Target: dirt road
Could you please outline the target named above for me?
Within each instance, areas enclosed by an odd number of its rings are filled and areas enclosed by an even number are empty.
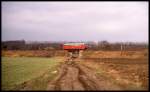
[[[113,90],[121,90],[121,88],[115,85],[111,84],[107,81],[96,77],[96,76],[92,70],[87,67],[84,66],[79,64],[80,63],[75,63],[69,64],[65,63],[60,67],[59,71],[59,75],[54,79],[56,80],[51,81],[48,85],[47,90],[110,90],[108,89]]]
[[[46,72],[42,75],[35,79],[27,81],[22,84],[16,86],[16,89],[21,90],[47,90],[59,90],[57,91],[66,90],[101,90],[99,91],[108,90],[147,90],[148,86],[148,81],[147,83],[148,77],[147,78],[148,74],[147,75],[148,68],[147,64],[148,60],[123,60],[125,59],[108,60],[99,59],[101,60],[94,59],[90,60],[91,59],[82,59],[69,64],[67,62],[63,62],[56,68],[59,70],[50,71]],[[56,76],[52,77],[49,76],[55,71],[57,71]],[[40,88],[42,84],[43,85],[42,88]]]

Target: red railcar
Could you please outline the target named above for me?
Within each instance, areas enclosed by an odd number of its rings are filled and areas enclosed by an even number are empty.
[[[66,50],[83,50],[87,49],[87,46],[83,43],[66,43],[68,44],[63,44],[63,49]]]

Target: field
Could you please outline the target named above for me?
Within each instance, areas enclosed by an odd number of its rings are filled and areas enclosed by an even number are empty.
[[[118,86],[123,90],[144,90],[148,89],[148,59],[93,59],[93,58],[91,59],[87,58],[89,59],[84,59],[85,62],[84,63],[82,62],[83,65],[87,66],[92,69],[95,70],[96,73],[99,78],[103,78],[113,84]],[[103,79],[101,80],[105,81]]]
[[[10,90],[15,88],[15,85],[18,85],[26,81],[28,81],[38,77],[42,75],[47,72],[50,72],[55,70],[57,65],[59,64],[60,60],[61,59],[51,58],[47,58],[31,57],[2,57],[2,89],[7,89],[7,90],[11,89]],[[51,78],[55,75],[51,75],[49,77]],[[43,85],[45,84],[43,83],[42,83]],[[35,86],[36,88],[36,85]],[[41,86],[42,88],[42,85]]]
[[[2,89],[5,90],[11,89],[12,90],[148,90],[148,79],[149,81],[148,72],[148,50],[144,50],[142,51],[126,51],[122,52],[118,51],[87,51],[83,52],[83,56],[84,57],[80,58],[74,60],[76,61],[71,64],[68,64],[66,54],[66,52],[60,51],[55,51],[55,55],[47,58],[43,55],[44,51],[37,51],[37,54],[42,56],[35,57],[34,52],[36,51],[26,51],[25,57],[22,53],[25,53],[25,51],[17,51],[13,54],[14,51],[4,51],[3,54],[2,63]],[[26,55],[31,55],[29,56]]]
[[[48,51],[44,50],[25,50],[27,51],[13,50],[12,51],[10,50],[6,51],[2,51],[2,56],[11,57],[48,57],[61,56],[61,57],[66,55],[66,51],[58,50],[57,51],[55,50]]]

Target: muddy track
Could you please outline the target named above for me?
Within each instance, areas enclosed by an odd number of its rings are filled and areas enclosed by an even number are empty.
[[[58,75],[52,80],[51,80],[48,82],[46,90],[56,90],[60,91],[61,90],[92,90],[121,90],[123,89],[119,86],[115,85],[109,81],[109,80],[104,77],[100,76],[102,77],[97,76],[93,69],[89,67],[86,65],[82,64],[78,62],[73,62],[72,64],[68,64],[68,62],[64,63],[58,68]],[[31,82],[37,82],[36,79],[33,81],[27,81],[15,87],[18,89],[21,90],[32,90],[33,88],[33,83]],[[45,73],[38,78],[44,78],[44,77],[47,73]]]
[[[100,81],[92,71],[86,67],[77,63],[75,63],[69,64],[65,63],[60,67],[59,71],[59,75],[54,79],[56,80],[51,81],[48,85],[47,90],[108,90],[109,88],[110,87],[106,87],[105,83]],[[121,88],[115,87],[114,88],[114,89],[118,90]]]

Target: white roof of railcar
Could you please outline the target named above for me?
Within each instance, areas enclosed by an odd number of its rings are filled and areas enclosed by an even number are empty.
[[[66,43],[63,45],[84,45],[86,43]]]

